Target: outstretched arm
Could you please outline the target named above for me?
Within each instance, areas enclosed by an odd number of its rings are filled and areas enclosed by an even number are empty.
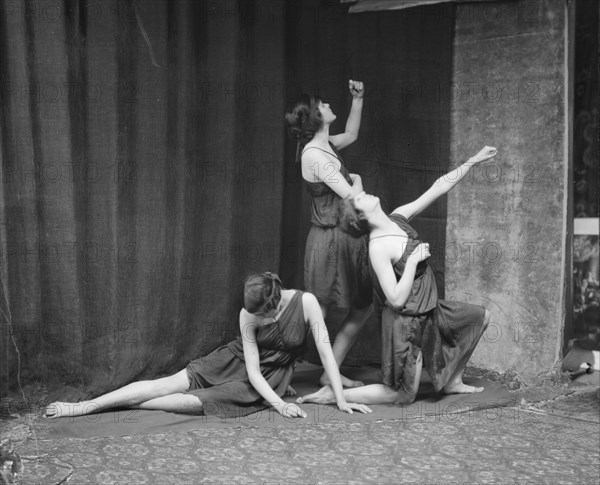
[[[486,146],[476,155],[468,160],[460,166],[436,180],[432,186],[422,195],[416,200],[408,204],[399,207],[392,212],[400,214],[409,219],[419,214],[440,197],[448,192],[464,178],[472,166],[492,158],[497,154],[496,148]]]
[[[252,315],[242,309],[240,313],[240,328],[243,345],[244,357],[246,367],[249,379],[252,385],[256,390],[264,399],[268,403],[278,412],[285,417],[300,417],[304,418],[308,415],[295,404],[284,402],[271,387],[262,374],[260,370],[260,360],[258,348],[256,341],[257,326]]]
[[[371,411],[363,405],[351,403],[347,403],[344,397],[342,384],[337,362],[336,361],[330,343],[328,333],[319,304],[315,296],[309,293],[302,294],[304,313],[309,322],[319,356],[329,380],[331,386],[339,409],[350,414],[355,410],[365,413]]]
[[[380,241],[376,243],[371,242],[369,249],[370,260],[379,282],[387,300],[395,307],[402,308],[406,303],[411,291],[418,263],[426,259],[430,256],[429,247],[428,243],[422,243],[417,246],[408,258],[402,276],[398,282],[389,256],[385,254],[384,243]]]
[[[340,134],[328,137],[337,149],[342,149],[356,141],[360,127],[362,114],[364,90],[363,83],[359,81],[349,80],[349,89],[352,96],[352,104],[345,128],[345,132]]]

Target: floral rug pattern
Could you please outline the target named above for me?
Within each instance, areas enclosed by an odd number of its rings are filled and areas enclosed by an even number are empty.
[[[330,485],[428,483],[561,484],[596,484],[600,475],[600,426],[597,422],[585,421],[513,407],[491,409],[466,413],[425,416],[415,419],[360,422],[303,423],[299,421],[279,428],[237,427],[203,429],[176,433],[83,439],[71,438],[35,440],[31,437],[17,443],[17,450],[24,458],[23,485],[66,483],[79,485],[106,484],[114,485],[137,484],[164,485],[171,484],[326,484]]]

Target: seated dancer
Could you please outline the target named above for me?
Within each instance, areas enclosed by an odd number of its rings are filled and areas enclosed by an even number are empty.
[[[496,148],[486,147],[459,167],[439,179],[417,200],[399,207],[388,216],[384,212],[377,197],[363,193],[344,200],[339,207],[340,228],[357,237],[369,232],[369,258],[376,277],[374,284],[376,301],[385,302],[381,313],[382,333],[382,369],[383,383],[343,390],[346,399],[367,404],[410,404],[416,399],[423,363],[429,374],[436,391],[444,393],[480,393],[484,388],[465,385],[462,380],[462,373],[489,321],[489,312],[483,307],[461,302],[438,300],[433,272],[425,260],[430,256],[428,243],[419,242],[417,233],[407,222],[454,187],[466,174],[472,166],[496,156]],[[297,402],[331,403],[334,397],[331,387],[325,386],[315,393],[299,398]]]
[[[327,332],[318,302],[312,294],[283,288],[277,275],[269,272],[248,277],[244,286],[244,308],[240,310],[239,320],[241,337],[215,350],[206,356],[190,362],[186,368],[171,376],[159,379],[135,382],[91,400],[77,403],[55,402],[47,407],[45,417],[78,416],[118,407],[158,410],[181,413],[219,416],[223,418],[243,416],[271,406],[284,417],[306,417],[306,413],[294,403],[286,403],[280,398],[286,393],[294,393],[290,386],[296,358],[304,352],[309,327],[312,332],[323,366],[331,381],[338,409],[351,414],[355,410],[366,413],[371,411],[366,405],[347,403],[343,395],[340,374],[327,337]]]

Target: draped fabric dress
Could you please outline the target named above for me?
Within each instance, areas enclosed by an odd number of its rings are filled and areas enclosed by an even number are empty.
[[[484,325],[485,309],[481,306],[455,301],[439,300],[433,272],[425,260],[418,264],[410,295],[404,306],[400,308],[395,307],[388,302],[376,277],[374,279],[375,309],[381,313],[382,335],[382,351],[381,358],[383,383],[400,391],[398,403],[412,402],[416,394],[413,384],[415,376],[418,351],[422,351],[423,364],[431,378],[435,390],[439,392],[448,382],[457,368],[467,362],[485,329]],[[398,282],[402,276],[408,257],[420,243],[417,232],[409,224],[406,218],[398,214],[388,216],[407,234],[409,239],[402,257],[393,265]]]
[[[331,304],[343,309],[350,309],[353,305],[357,308],[366,308],[372,301],[372,282],[368,258],[367,241],[366,237],[356,238],[347,235],[337,227],[337,211],[340,198],[325,182],[306,182],[311,199],[311,227],[306,241],[304,267],[304,278],[305,290],[314,294],[321,305],[327,306]],[[334,146],[330,143],[331,151],[340,161],[341,166],[339,172],[349,184],[353,184],[340,156]],[[320,174],[323,180],[339,176],[332,166],[331,173]],[[315,147],[309,147],[304,150],[312,149],[319,150]]]
[[[202,403],[204,414],[226,418],[242,416],[265,409],[268,405],[250,383],[246,368],[241,337],[217,349],[205,356],[190,362],[186,368],[191,387],[188,392],[198,397]],[[277,320],[258,328],[256,339],[259,351],[261,373],[274,391],[280,396],[284,394],[291,381],[296,359],[304,353],[309,326],[305,320],[302,302],[302,292],[297,291]]]

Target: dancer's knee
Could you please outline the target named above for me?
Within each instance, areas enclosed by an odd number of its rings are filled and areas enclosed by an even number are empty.
[[[190,387],[190,376],[186,368],[173,375],[151,381],[153,390],[156,395],[162,396],[187,391]]]
[[[186,393],[183,403],[184,412],[188,414],[199,415],[204,415],[205,413],[203,404],[199,397],[187,394]]]
[[[171,375],[171,377],[160,378],[149,382],[151,387],[151,391],[153,395],[160,396],[164,396],[176,393],[181,391],[180,387],[175,379]]]
[[[414,403],[416,399],[417,394],[417,390],[413,389],[407,390],[409,389],[399,389],[396,393],[396,398],[394,403],[397,405],[409,405]]]

